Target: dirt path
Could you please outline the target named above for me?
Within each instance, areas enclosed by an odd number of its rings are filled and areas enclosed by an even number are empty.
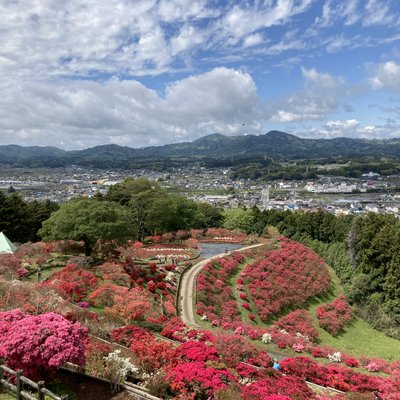
[[[202,269],[206,263],[213,259],[222,257],[228,254],[231,254],[232,252],[227,253],[221,253],[207,259],[203,260],[196,264],[191,268],[182,276],[181,281],[180,290],[178,294],[178,314],[186,325],[190,326],[194,328],[198,328],[198,325],[196,323],[194,313],[194,305],[196,286],[196,278],[198,274]],[[241,251],[264,245],[264,243],[259,243],[251,246],[244,247],[234,251]]]

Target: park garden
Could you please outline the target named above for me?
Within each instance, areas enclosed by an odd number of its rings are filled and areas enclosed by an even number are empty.
[[[122,200],[118,202],[110,199],[77,200],[64,204],[44,222],[38,233],[44,240],[20,245],[14,253],[0,255],[0,356],[4,365],[36,382],[44,380],[61,395],[67,392],[72,400],[87,398],[80,388],[70,386],[65,378],[66,371],[82,374],[82,379],[92,379],[88,391],[96,378],[108,381],[109,393],[101,397],[93,387],[99,398],[117,398],[133,388],[158,398],[183,400],[208,399],[281,399],[398,399],[400,395],[400,348],[398,340],[374,329],[360,317],[356,303],[339,277],[320,255],[302,243],[283,236],[275,229],[267,228],[257,239],[259,246],[224,253],[209,259],[197,275],[193,306],[197,324],[189,324],[181,314],[182,276],[201,260],[199,247],[204,243],[248,245],[254,243],[256,235],[216,226],[210,228],[187,225],[173,232],[155,228],[155,214],[144,226],[138,227],[149,214],[130,211],[119,192],[114,191]],[[137,224],[128,223],[135,216]],[[339,267],[338,275],[345,276]],[[393,262],[389,260],[393,275]]]

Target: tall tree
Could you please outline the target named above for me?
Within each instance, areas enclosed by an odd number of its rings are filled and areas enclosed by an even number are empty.
[[[97,240],[115,240],[121,242],[134,237],[134,227],[132,223],[132,215],[126,208],[114,202],[89,200],[87,199],[79,199],[70,201],[62,205],[59,210],[53,213],[48,220],[44,222],[39,234],[45,241],[69,239],[83,241],[85,245],[86,255],[90,255],[93,247]]]

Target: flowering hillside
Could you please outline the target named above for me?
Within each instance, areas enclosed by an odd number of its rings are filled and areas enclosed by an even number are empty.
[[[312,298],[328,291],[331,283],[329,273],[322,258],[302,244],[286,239],[281,239],[279,248],[266,253],[264,257],[259,258],[252,263],[247,265],[242,274],[244,285],[248,287],[250,297],[258,314],[263,321],[267,321],[271,316],[275,315],[290,306],[299,306]]]
[[[83,365],[93,375],[108,379],[116,385],[132,378],[146,385],[152,394],[164,399],[188,400],[207,399],[261,400],[270,399],[319,400],[361,398],[370,399],[373,391],[386,399],[397,399],[400,392],[399,364],[377,358],[355,357],[320,344],[321,333],[310,312],[301,308],[310,299],[330,290],[330,278],[323,260],[306,247],[286,239],[271,242],[269,251],[259,249],[233,253],[208,261],[197,277],[197,313],[209,329],[198,329],[188,326],[178,317],[175,302],[180,275],[190,265],[176,257],[174,264],[161,260],[138,264],[132,253],[132,246],[121,250],[118,256],[93,265],[78,257],[66,257],[66,266],[41,283],[33,284],[23,280],[7,280],[9,273],[0,277],[0,306],[2,310],[20,307],[21,311],[0,312],[1,356],[10,367],[23,368],[31,377],[42,378],[44,374],[53,373],[67,360]],[[322,326],[335,328],[351,319],[351,310],[343,298],[317,309]],[[326,386],[330,386],[348,393],[348,397],[318,396],[306,385],[305,379]],[[262,348],[285,354],[307,353],[315,359],[303,357],[287,358],[279,364],[283,373],[272,369],[273,360]],[[9,271],[17,271],[22,260],[17,257],[4,259]],[[179,249],[176,245],[157,245],[152,248]],[[110,339],[114,343],[106,343],[92,336]],[[356,397],[350,392],[361,392],[363,397]],[[327,366],[313,360],[323,359]]]

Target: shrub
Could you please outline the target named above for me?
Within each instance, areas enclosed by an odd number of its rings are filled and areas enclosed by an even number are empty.
[[[28,315],[17,309],[16,310],[0,313],[0,357],[4,357],[8,366],[14,369],[23,369],[26,376],[33,378],[40,378],[49,373],[53,373],[58,367],[68,361],[82,366],[85,361],[84,353],[88,330],[78,322],[72,323],[56,313],[47,313],[36,316]]]
[[[327,331],[333,336],[336,336],[339,332],[343,330],[344,326],[351,321],[353,316],[353,312],[351,307],[345,300],[344,296],[341,296],[329,304],[319,306],[316,310],[317,317],[319,321],[320,326]]]

